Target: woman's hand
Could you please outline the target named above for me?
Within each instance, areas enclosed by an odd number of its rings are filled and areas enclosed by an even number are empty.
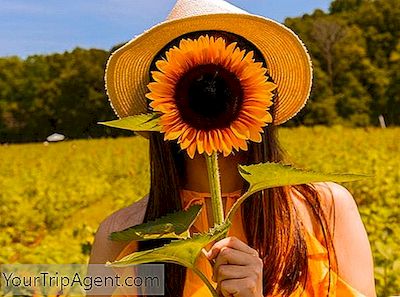
[[[226,297],[230,296],[241,297],[263,297],[263,283],[262,279],[263,273],[263,263],[259,256],[257,251],[235,237],[227,237],[215,243],[209,251],[205,253],[206,257],[211,261],[215,258],[215,263],[213,269],[213,281],[217,282],[217,290],[220,295]]]

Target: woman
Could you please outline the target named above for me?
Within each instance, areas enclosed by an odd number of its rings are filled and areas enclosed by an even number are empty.
[[[201,270],[214,281],[221,296],[301,296],[364,296],[375,296],[372,259],[370,246],[353,197],[345,188],[332,182],[276,188],[256,194],[245,202],[234,218],[228,237],[213,244],[198,262]],[[148,84],[149,80],[160,81],[162,65],[171,58],[173,48],[184,51],[190,43],[205,44],[205,40],[220,40],[226,47],[213,53],[220,53],[234,43],[237,48],[251,54],[251,59],[265,67],[267,80],[275,85],[270,110],[272,124],[263,128],[263,133],[249,132],[254,141],[235,143],[233,134],[225,139],[222,135],[218,140],[238,149],[236,154],[229,154],[230,150],[223,149],[224,157],[219,159],[225,214],[247,186],[237,171],[237,164],[252,164],[269,161],[279,162],[284,159],[276,137],[276,126],[293,117],[305,104],[311,88],[311,68],[307,51],[292,31],[268,19],[251,15],[221,0],[183,0],[177,2],[167,21],[136,38],[113,54],[108,64],[106,77],[107,89],[113,108],[121,118],[159,108],[157,92],[160,88]],[[147,197],[111,215],[100,226],[93,246],[90,263],[103,263],[117,259],[134,251],[155,247],[157,243],[152,241],[125,244],[109,241],[108,234],[161,216],[167,213],[186,208],[195,203],[203,203],[203,209],[200,217],[190,231],[205,231],[213,225],[209,195],[209,187],[204,158],[198,142],[177,145],[175,141],[165,141],[163,135],[153,132],[145,135],[150,141],[151,190]],[[211,62],[217,57],[211,57],[209,62],[187,71],[177,80],[173,95],[177,112],[185,123],[205,131],[227,127],[252,98],[244,97],[243,76],[240,80]],[[191,271],[179,266],[166,264],[166,296],[210,296],[208,290]],[[166,131],[166,139],[172,134],[177,138],[177,131]],[[175,79],[173,75],[165,78],[167,82]],[[253,119],[247,118],[246,124],[252,125]],[[232,129],[234,134],[240,134],[237,129]],[[144,101],[145,96],[154,102]],[[232,56],[236,56],[232,45]],[[146,94],[148,85],[151,92]]]

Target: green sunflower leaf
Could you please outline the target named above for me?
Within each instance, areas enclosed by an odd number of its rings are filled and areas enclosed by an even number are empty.
[[[189,230],[199,215],[201,210],[201,205],[193,205],[188,210],[171,213],[152,221],[130,227],[121,231],[113,232],[109,235],[109,240],[120,241],[127,241],[134,240],[141,241],[153,239],[170,238],[179,238],[183,239],[189,237]]]
[[[123,267],[140,264],[155,262],[166,262],[178,264],[190,268],[195,269],[195,262],[200,253],[203,248],[213,241],[218,239],[226,234],[230,226],[230,222],[226,220],[226,222],[211,229],[206,233],[196,233],[193,237],[186,239],[175,240],[170,243],[154,249],[143,251],[135,252],[122,258],[122,259],[112,262],[107,262],[105,266],[118,267]]]
[[[247,192],[235,202],[228,214],[227,217],[231,219],[241,203],[251,195],[259,191],[269,188],[292,185],[297,185],[318,182],[325,182],[329,181],[334,182],[346,182],[355,181],[371,177],[367,175],[341,173],[337,174],[333,173],[323,173],[300,169],[287,165],[276,163],[267,162],[254,165],[245,166],[239,165],[238,167],[240,175],[249,183],[249,188]]]
[[[248,191],[254,193],[264,189],[282,186],[303,184],[317,182],[324,182],[328,181],[337,182],[347,182],[360,180],[371,176],[364,175],[341,173],[337,174],[331,173],[323,173],[300,169],[291,166],[278,163],[272,163],[268,162],[254,165],[245,166],[239,165],[239,173],[250,185]]]
[[[148,113],[146,114],[141,114],[127,117],[116,120],[104,122],[97,122],[99,124],[111,127],[129,130],[134,131],[150,131],[161,132],[161,126],[159,125],[159,121],[160,115],[155,113]]]

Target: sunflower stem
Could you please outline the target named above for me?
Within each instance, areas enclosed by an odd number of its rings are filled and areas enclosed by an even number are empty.
[[[222,199],[221,193],[220,178],[219,172],[217,152],[213,152],[210,157],[205,153],[207,168],[211,197],[212,206],[214,223],[214,227],[223,223],[224,221],[224,215]]]
[[[217,297],[219,296],[217,292],[211,283],[208,279],[198,268],[195,267],[191,269],[202,279],[202,280],[206,285],[210,291],[213,297]]]

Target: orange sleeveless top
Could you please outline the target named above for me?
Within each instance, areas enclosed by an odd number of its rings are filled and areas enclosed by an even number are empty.
[[[330,296],[347,297],[351,296],[362,297],[366,297],[353,288],[331,270],[331,280],[329,280],[329,273],[328,256],[326,248],[322,245],[316,237],[309,232],[305,232],[305,239],[307,244],[308,258],[308,280],[304,291],[302,286],[290,295],[294,297],[299,296],[305,297],[320,296],[326,296],[330,284]],[[209,230],[208,222],[207,211],[205,205],[205,199],[210,199],[210,194],[191,191],[189,190],[181,190],[182,203],[185,210],[194,204],[202,204],[203,208],[198,218],[191,228],[197,232]],[[187,269],[183,297],[213,297],[206,286],[200,279],[191,269]],[[234,236],[246,243],[247,242],[244,230],[242,224],[241,212],[239,209],[236,213],[232,221],[232,225],[227,236]],[[197,260],[196,265],[207,277],[216,288],[217,284],[211,280],[213,271],[208,259],[201,253]],[[223,194],[223,200],[226,200],[224,209],[226,214],[236,200],[240,195],[240,190],[231,193]],[[130,242],[115,259],[118,260],[134,251],[135,242]],[[111,297],[117,297],[136,296],[131,293],[127,295],[117,289]],[[212,245],[211,244],[205,248],[208,250]]]

